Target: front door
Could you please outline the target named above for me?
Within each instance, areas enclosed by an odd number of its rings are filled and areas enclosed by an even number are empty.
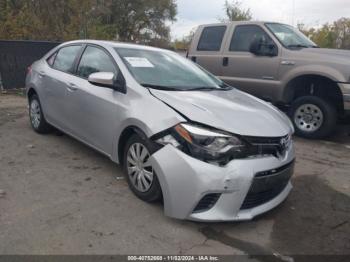
[[[278,72],[280,63],[280,55],[255,55],[250,52],[250,46],[255,39],[261,39],[271,47],[268,48],[275,48],[276,54],[278,54],[278,48],[269,35],[265,32],[263,28],[257,25],[239,25],[234,28],[230,43],[229,41],[225,47],[224,56],[226,62],[223,67],[222,80],[235,87],[259,97],[269,100],[273,99],[277,94],[276,88],[279,86]]]
[[[96,72],[113,72],[116,76],[119,72],[116,65],[105,49],[95,46],[87,46],[83,54],[79,63],[74,81],[71,82],[72,87],[67,96],[68,105],[68,109],[70,113],[70,125],[73,135],[81,139],[97,149],[109,155],[112,153],[112,142],[115,135],[115,126],[119,121],[118,116],[120,113],[122,105],[121,104],[125,95],[112,89],[94,85],[88,82],[89,75]]]

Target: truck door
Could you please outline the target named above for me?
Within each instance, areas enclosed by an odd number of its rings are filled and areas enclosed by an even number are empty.
[[[223,56],[222,52],[224,44],[224,39],[227,29],[227,25],[215,25],[211,26],[207,26],[199,29],[199,34],[196,34],[196,36],[192,43],[189,59],[197,63],[212,73],[217,76],[221,75],[222,71],[222,62]]]
[[[225,61],[222,72],[222,79],[229,84],[242,90],[264,99],[273,101],[278,94],[277,89],[279,84],[278,73],[280,61],[278,46],[260,25],[247,24],[245,25],[237,25],[232,29],[231,36],[228,40],[224,49],[223,61]],[[263,55],[265,54],[256,55],[250,52],[250,47],[254,40],[260,39],[268,49],[274,50],[273,55],[269,54]]]

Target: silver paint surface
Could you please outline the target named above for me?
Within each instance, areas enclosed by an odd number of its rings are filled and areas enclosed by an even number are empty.
[[[129,72],[121,59],[114,50],[115,47],[141,48],[165,52],[169,51],[148,47],[126,44],[98,41],[74,41],[62,45],[51,51],[42,59],[33,64],[32,73],[27,76],[26,83],[27,92],[33,88],[37,93],[40,99],[45,118],[52,125],[111,158],[113,162],[119,163],[118,148],[122,132],[129,127],[137,127],[148,137],[165,130],[189,119],[196,122],[237,134],[268,137],[283,136],[293,132],[290,121],[276,108],[258,99],[237,90],[226,91],[180,92],[149,90],[139,85]],[[245,160],[233,160],[223,168],[197,160],[169,145],[152,155],[150,159],[160,182],[164,198],[164,206],[165,214],[172,217],[184,219],[217,221],[249,219],[274,207],[284,199],[290,190],[288,185],[284,193],[262,206],[250,211],[237,212],[249,188],[253,177],[256,172],[282,166],[294,159],[294,151],[291,147],[285,158],[267,157]],[[53,69],[46,63],[46,59],[60,47],[71,43],[92,44],[105,48],[113,57],[125,79],[127,88],[126,94],[93,85],[85,79]],[[224,196],[211,211],[191,216],[191,212],[202,195],[213,190],[222,192]]]

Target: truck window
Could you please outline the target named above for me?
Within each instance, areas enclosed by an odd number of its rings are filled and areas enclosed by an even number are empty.
[[[241,25],[236,27],[232,37],[229,49],[229,51],[249,52],[250,46],[254,39],[258,38],[262,38],[265,42],[273,44],[273,42],[271,38],[267,35],[263,29],[256,25]]]
[[[220,51],[223,38],[226,30],[226,26],[213,26],[209,27],[205,27],[203,31],[200,38],[197,48],[198,51]]]

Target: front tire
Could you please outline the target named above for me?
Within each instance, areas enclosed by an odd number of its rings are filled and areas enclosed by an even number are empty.
[[[151,155],[155,151],[147,140],[143,139],[138,135],[135,134],[130,137],[125,147],[123,159],[123,168],[126,175],[129,186],[135,195],[144,201],[149,202],[154,202],[160,200],[162,196],[161,188],[158,179],[154,170],[152,166],[149,161],[148,161]]]
[[[337,122],[337,111],[334,105],[327,101],[319,97],[313,96],[305,96],[297,99],[293,102],[290,110],[289,115],[293,123],[297,135],[305,138],[318,139],[324,138],[328,136],[333,132]]]
[[[29,116],[31,125],[35,132],[42,134],[46,134],[51,132],[52,130],[52,126],[47,123],[44,117],[40,101],[37,95],[35,94],[29,97]]]

